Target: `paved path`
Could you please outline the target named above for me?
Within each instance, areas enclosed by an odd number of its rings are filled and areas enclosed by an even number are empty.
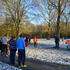
[[[26,70],[70,70],[70,66],[57,65],[57,64],[46,63],[38,60],[30,59],[26,59],[26,63],[28,67],[23,69]],[[9,64],[9,57],[1,56],[0,54],[0,61],[4,62],[5,63]],[[16,60],[16,67],[17,65],[17,58]]]

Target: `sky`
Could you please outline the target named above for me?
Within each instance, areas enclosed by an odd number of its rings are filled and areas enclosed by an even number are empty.
[[[33,7],[31,6],[28,10],[26,9],[27,10],[27,14],[25,14],[29,17],[29,21],[33,24],[38,25],[44,24],[44,19],[42,14],[39,9],[35,4],[33,0],[28,0],[30,1],[27,0],[26,2],[27,4],[31,4],[35,6]],[[43,11],[45,14],[47,21],[49,20],[48,14],[46,12],[44,6],[44,4],[41,4],[43,9]],[[5,10],[0,10],[0,12],[2,12],[2,16],[6,16],[5,15],[3,12],[5,12]],[[23,6],[24,2],[24,0],[22,0],[21,3],[22,6],[21,7]],[[65,12],[68,12],[69,10],[70,9],[66,9]],[[65,22],[65,19],[66,18],[62,17],[64,20]],[[47,3],[46,2],[46,4],[47,4]],[[47,8],[47,10],[48,10],[48,9]],[[53,11],[54,11],[54,10],[53,9]],[[52,15],[52,14],[51,13],[51,15]],[[56,20],[55,19],[55,21],[56,21]]]
[[[29,18],[33,19],[31,21],[31,23],[32,23],[37,25],[42,24],[44,23],[44,19],[42,14],[39,9],[39,7],[35,6],[37,7],[32,8],[29,10],[31,13],[32,14],[28,14]],[[46,9],[49,10],[47,8],[45,9],[44,5],[45,7],[44,3],[39,4],[42,6],[42,10],[45,14],[46,20],[49,21],[49,17],[46,11]],[[57,16],[56,15],[55,12],[56,14],[55,9],[51,10],[53,11],[51,14],[52,17],[55,17],[52,15],[54,15]],[[67,7],[64,12],[67,13],[70,11]],[[64,18],[61,14],[62,21],[63,19],[65,23],[66,21],[65,16]],[[57,21],[57,17],[56,17],[55,22]],[[54,19],[53,19],[51,23],[53,23]],[[33,12],[35,15],[32,15]],[[69,17],[69,15],[66,16]],[[47,7],[47,2],[46,5]],[[36,3],[36,5],[37,5],[37,4]],[[52,13],[53,13],[54,14],[52,14]],[[61,21],[61,20],[60,19],[60,21]]]

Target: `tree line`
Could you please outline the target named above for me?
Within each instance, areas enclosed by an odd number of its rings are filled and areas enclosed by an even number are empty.
[[[49,39],[48,37],[49,37],[49,31],[48,28],[49,28],[48,24],[43,24],[43,25],[37,25],[38,26],[35,25],[30,23],[30,22],[27,23],[22,25],[22,23],[19,28],[19,35],[22,33],[22,34],[25,34],[31,37],[32,39],[34,36],[37,36],[38,38],[46,38]],[[4,36],[6,34],[8,35],[9,38],[10,36],[14,35],[14,36],[16,36],[16,27],[13,25],[12,24],[7,24],[8,23],[0,24],[0,37]],[[70,38],[70,23],[68,23],[66,28],[66,23],[63,22],[60,23],[60,25],[61,27],[60,27],[60,36],[62,38],[64,37],[64,38]],[[54,35],[56,34],[56,29],[58,28],[56,27],[56,23],[55,24],[52,24],[50,25],[50,38],[54,38]],[[66,30],[68,30],[66,31]],[[66,32],[67,32],[67,33]]]
[[[29,0],[31,1],[25,0],[0,0],[1,6],[3,6],[3,10],[6,12],[4,13],[6,17],[6,22],[5,20],[4,24],[0,24],[2,25],[1,28],[7,26],[5,30],[7,33],[15,34],[18,39],[18,35],[23,32],[30,34],[33,38],[34,35],[38,35],[36,36],[43,38],[41,37],[46,37],[51,38],[49,37],[54,37],[54,34],[56,34],[61,37],[66,37],[64,36],[69,37],[69,32],[68,30],[70,29],[68,29],[70,21],[69,22],[70,17],[69,19],[70,12],[68,8],[70,8],[70,1],[68,0]],[[39,21],[37,22],[39,22],[44,25],[40,26],[42,25],[38,25],[37,27],[34,25],[31,26],[32,30],[31,28],[32,31],[29,30],[28,28],[29,28],[31,24],[27,24],[28,22],[31,23],[32,19],[33,20],[35,19]],[[12,30],[10,33],[11,28]]]

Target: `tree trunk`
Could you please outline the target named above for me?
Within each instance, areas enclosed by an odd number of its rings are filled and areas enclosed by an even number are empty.
[[[19,35],[19,23],[21,22],[17,22],[16,31],[16,41],[18,39]]]
[[[48,31],[48,41],[50,38],[50,20],[48,26],[49,26]]]
[[[67,21],[66,24],[66,31],[65,29],[66,33],[65,31],[66,35],[66,40],[67,38]]]
[[[51,17],[50,12],[51,14],[51,10],[48,6],[49,12],[49,19],[48,28],[49,26],[48,31],[49,31],[48,34],[48,39],[50,39],[50,35],[51,37],[50,33],[51,35],[50,30],[50,29]]]
[[[17,36],[16,34],[16,39],[18,39],[19,33],[19,24],[17,27],[17,34],[16,32]]]
[[[60,40],[60,19],[61,11],[60,0],[59,0],[58,5],[58,12],[57,23],[57,35]],[[56,47],[59,48],[59,46]],[[58,43],[59,43],[59,42],[58,41]]]

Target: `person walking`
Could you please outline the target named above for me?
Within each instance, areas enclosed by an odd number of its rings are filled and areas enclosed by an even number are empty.
[[[33,40],[34,43],[34,47],[37,47],[37,38],[35,36]]]
[[[25,64],[25,42],[23,38],[23,35],[21,33],[19,40],[18,38],[17,43],[18,55],[18,63],[19,69],[20,67],[24,67],[27,66],[23,64]]]
[[[7,43],[8,41],[6,33],[5,35],[2,39],[1,42],[2,40],[2,53],[0,54],[4,55],[7,55]]]
[[[10,48],[10,63],[11,65],[15,65],[15,57],[17,48],[16,45],[16,41],[14,36],[12,36],[9,42]]]

